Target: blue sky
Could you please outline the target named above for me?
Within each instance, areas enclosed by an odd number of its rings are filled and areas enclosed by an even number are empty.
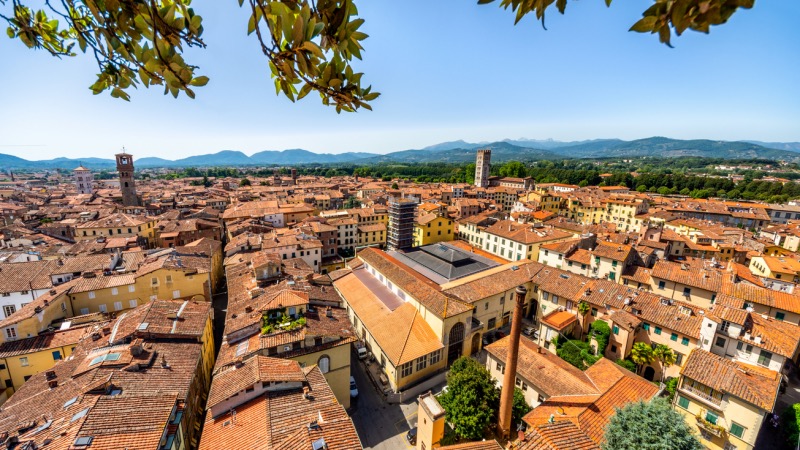
[[[532,17],[513,27],[513,14],[494,5],[477,6],[474,1],[448,0],[358,1],[360,15],[366,19],[364,60],[356,63],[366,81],[383,94],[374,104],[374,111],[340,115],[322,105],[313,93],[297,104],[275,94],[267,66],[254,38],[246,35],[247,16],[235,0],[202,0],[193,5],[204,18],[206,49],[187,54],[211,80],[194,99],[165,97],[161,88],[133,91],[130,103],[88,91],[97,69],[90,54],[60,61],[42,52],[29,51],[19,42],[0,36],[0,152],[32,159],[59,157],[110,157],[123,146],[137,156],[157,156],[170,159],[233,148],[249,154],[263,150],[302,148],[320,152],[368,151],[378,153],[421,147],[448,140],[487,141],[514,138],[573,140],[600,138],[634,139],[652,136],[729,140],[800,141],[800,27],[796,26],[800,3],[796,0],[759,1],[752,10],[739,10],[726,25],[713,28],[709,36],[689,31],[673,40],[674,50],[659,43],[656,37],[626,31],[652,2],[648,0],[617,0],[607,9],[602,0],[571,1],[565,14],[549,13],[546,32]]]

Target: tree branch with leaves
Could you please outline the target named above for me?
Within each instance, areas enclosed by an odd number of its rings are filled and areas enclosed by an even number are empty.
[[[75,47],[94,56],[99,70],[96,81],[90,88],[94,94],[108,91],[112,97],[130,100],[129,90],[139,86],[164,85],[164,92],[176,97],[182,92],[193,99],[196,95],[193,88],[205,86],[209,77],[197,74],[199,67],[184,60],[185,49],[193,47],[204,48],[202,19],[190,5],[192,0],[58,0],[45,0],[43,8],[35,9],[19,0],[0,0],[0,19],[7,23],[7,35],[33,49],[41,49],[58,58],[76,56]],[[315,91],[324,105],[334,106],[337,112],[372,109],[370,103],[381,95],[369,86],[362,86],[363,73],[354,70],[353,61],[362,57],[362,42],[369,36],[360,30],[365,20],[358,17],[355,0],[239,0],[240,7],[247,7],[251,13],[246,29],[259,41],[278,95],[282,93],[293,102]],[[756,0],[655,0],[630,31],[658,34],[660,41],[671,46],[672,34],[680,35],[687,29],[708,33],[711,26],[724,24],[738,8],[751,8]],[[545,13],[552,5],[563,15],[568,0],[499,0],[500,7],[516,12],[516,22],[532,14],[544,25]],[[478,0],[479,4],[491,3],[496,0]],[[604,0],[609,7],[612,0]]]

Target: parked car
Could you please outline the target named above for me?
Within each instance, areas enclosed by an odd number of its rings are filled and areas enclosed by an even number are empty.
[[[416,445],[417,435],[417,429],[418,428],[414,427],[407,432],[406,437],[407,442],[411,445]]]
[[[355,380],[353,376],[350,376],[350,394],[351,398],[357,398],[359,394]]]
[[[536,330],[532,327],[527,327],[523,329],[522,333],[526,335],[527,336],[532,336]]]
[[[361,347],[357,349],[357,353],[358,357],[359,360],[363,360],[367,358],[368,354],[368,352],[366,348],[365,347]]]

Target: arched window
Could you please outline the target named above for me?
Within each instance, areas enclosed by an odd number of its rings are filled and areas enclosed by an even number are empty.
[[[330,358],[326,355],[324,355],[319,358],[318,363],[319,370],[324,374],[330,371]]]
[[[126,183],[125,181],[124,186],[127,188],[129,186],[127,181]]]

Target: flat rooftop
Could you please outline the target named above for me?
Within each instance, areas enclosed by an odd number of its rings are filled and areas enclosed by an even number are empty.
[[[475,274],[499,265],[497,262],[474,253],[466,251],[448,243],[439,243],[410,249],[403,252],[395,251],[387,252],[392,256],[422,275],[438,284],[444,284],[460,278]]]

